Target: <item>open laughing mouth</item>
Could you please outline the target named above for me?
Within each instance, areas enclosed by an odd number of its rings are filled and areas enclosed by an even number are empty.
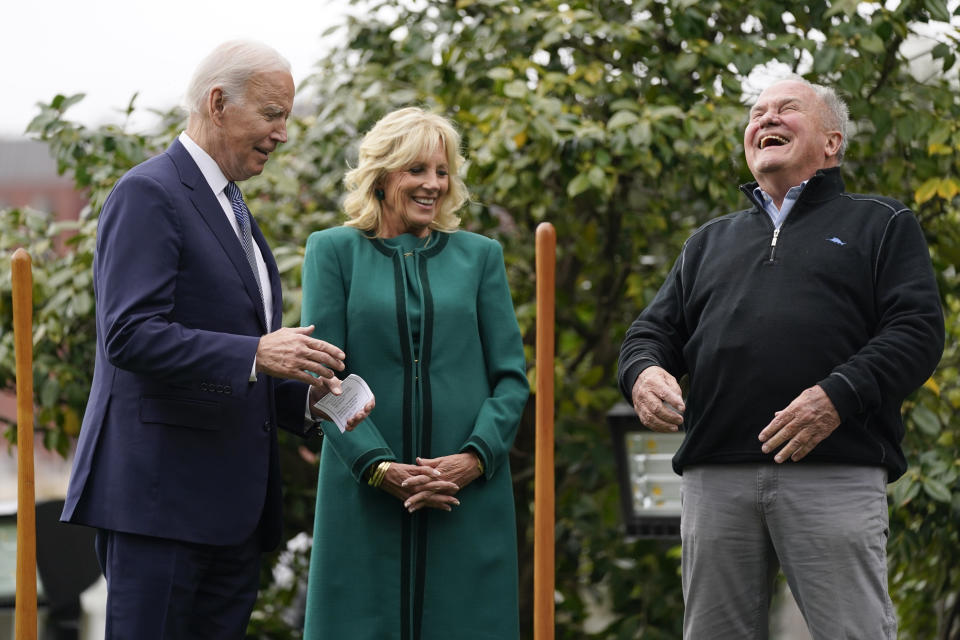
[[[414,197],[413,200],[418,204],[422,206],[429,207],[433,206],[436,200],[435,198],[422,198]]]
[[[781,136],[775,135],[769,135],[761,137],[759,144],[759,149],[764,149],[773,146],[782,146],[788,144],[788,140]]]

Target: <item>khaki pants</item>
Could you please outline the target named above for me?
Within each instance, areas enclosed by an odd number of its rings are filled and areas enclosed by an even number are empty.
[[[765,464],[704,465],[683,469],[681,522],[683,591],[685,606],[683,640],[766,640],[769,635],[769,610],[776,574],[781,567],[814,640],[896,640],[897,624],[887,588],[886,542],[888,533],[885,468],[787,462],[781,465]]]

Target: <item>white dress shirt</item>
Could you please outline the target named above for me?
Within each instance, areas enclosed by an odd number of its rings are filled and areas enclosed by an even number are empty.
[[[178,138],[199,168],[204,178],[217,198],[227,219],[240,241],[240,230],[229,199],[224,190],[228,182],[215,160],[183,131]],[[267,334],[271,331],[271,321],[273,309],[272,290],[265,262],[258,245],[254,240],[253,245],[262,291]]]

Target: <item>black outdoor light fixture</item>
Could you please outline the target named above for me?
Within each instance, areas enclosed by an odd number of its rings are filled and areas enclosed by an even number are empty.
[[[684,433],[660,433],[652,431],[642,425],[632,407],[624,402],[619,402],[606,415],[611,432],[620,492],[622,512],[628,536],[647,538],[680,538],[680,476],[673,471],[671,462],[673,455],[683,441]]]

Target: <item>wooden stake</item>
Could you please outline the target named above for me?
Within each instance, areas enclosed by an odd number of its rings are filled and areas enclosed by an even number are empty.
[[[12,258],[12,284],[17,400],[18,497],[17,510],[17,562],[15,608],[15,639],[20,640],[36,640],[38,632],[37,617],[36,528],[35,519],[35,492],[33,444],[34,440],[33,389],[32,273],[30,255],[21,248],[16,250]]]
[[[541,223],[536,231],[536,410],[534,549],[534,640],[552,640],[555,636],[554,626],[555,596],[555,500],[554,469],[554,345],[556,234],[552,223]]]

